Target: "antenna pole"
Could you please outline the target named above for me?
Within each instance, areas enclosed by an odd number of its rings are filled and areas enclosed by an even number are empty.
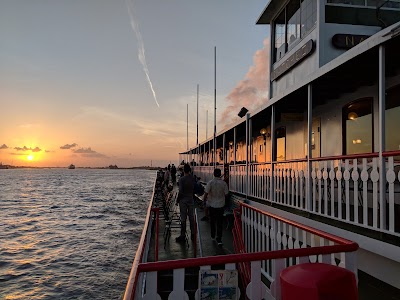
[[[216,102],[216,45],[214,48],[214,139],[213,143],[214,149],[214,155],[213,153],[214,159],[213,158],[214,165],[214,169],[216,165],[216,148],[217,150],[216,143],[216,109],[217,111]]]
[[[199,84],[197,84],[197,131],[196,144],[198,147],[198,143],[199,127],[198,121],[199,117],[198,119],[199,103]]]
[[[205,139],[209,138],[208,137],[208,109],[206,112],[206,138]]]

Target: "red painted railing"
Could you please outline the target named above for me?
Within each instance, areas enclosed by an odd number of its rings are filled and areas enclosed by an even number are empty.
[[[133,267],[124,300],[133,299],[138,278],[141,272],[154,272],[166,270],[171,270],[214,265],[229,264],[233,263],[237,265],[242,279],[245,284],[249,284],[251,277],[250,262],[278,259],[283,259],[293,257],[302,257],[337,253],[352,252],[356,251],[359,247],[356,243],[298,223],[266,212],[245,204],[241,204],[241,207],[235,211],[235,222],[233,230],[235,249],[239,252],[236,254],[198,258],[183,259],[168,261],[146,262],[141,263],[139,259],[135,259]],[[336,243],[336,245],[315,246],[311,247],[260,252],[246,253],[241,232],[241,227],[240,214],[244,208],[249,208],[257,212],[268,216],[285,223],[319,236]],[[141,241],[141,245],[144,244],[145,239],[142,235]],[[137,253],[140,253],[144,248],[140,247]]]
[[[308,248],[290,249],[263,252],[234,254],[217,256],[198,258],[181,259],[177,260],[153,262],[144,263],[140,263],[138,267],[138,272],[149,272],[196,267],[211,265],[217,265],[244,262],[259,261],[264,260],[306,256],[328,254],[344,252],[352,252],[358,250],[358,244],[347,240],[347,243],[341,245],[321,246]]]
[[[126,287],[124,296],[123,300],[133,300],[140,271],[139,270],[139,265],[142,260],[144,253],[146,242],[147,237],[147,233],[149,229],[149,225],[151,220],[153,207],[153,201],[151,201],[148,207],[147,214],[145,222],[140,240],[136,253],[132,266],[129,278]],[[152,195],[151,199],[154,199],[155,190],[155,186],[154,186]],[[156,253],[158,253],[158,243],[156,243],[157,247]]]

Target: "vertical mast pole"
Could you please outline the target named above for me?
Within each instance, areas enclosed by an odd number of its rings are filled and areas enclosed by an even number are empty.
[[[188,103],[187,106],[187,150],[189,150],[188,137]]]
[[[206,112],[206,139],[205,137],[206,141],[208,137],[208,109]]]
[[[213,162],[214,160],[214,169],[216,165],[216,108],[217,110],[216,103],[216,45],[214,48],[214,143],[213,141],[214,147],[214,157]]]
[[[196,162],[198,163],[200,162],[199,155],[200,155],[198,138],[199,134],[199,84],[197,84],[197,109],[196,124],[197,122],[196,129],[196,154],[197,154],[196,158]]]

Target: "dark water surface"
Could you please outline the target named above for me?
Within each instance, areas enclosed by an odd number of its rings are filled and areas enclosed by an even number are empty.
[[[0,299],[120,299],[123,294],[141,232],[152,191],[156,172],[144,170],[46,169],[9,169],[0,171]]]

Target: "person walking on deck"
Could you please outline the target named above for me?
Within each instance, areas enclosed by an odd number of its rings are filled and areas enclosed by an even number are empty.
[[[186,222],[188,216],[189,218],[191,234],[191,239],[194,240],[194,217],[193,213],[194,199],[194,184],[195,182],[193,176],[190,174],[191,170],[189,164],[184,164],[184,176],[179,179],[179,189],[178,200],[180,210],[181,228],[181,232],[180,236],[176,238],[176,242],[185,242],[186,238]]]
[[[208,182],[205,188],[204,200],[209,207],[209,211],[211,234],[211,238],[217,241],[218,245],[222,247],[222,237],[223,221],[223,217],[225,201],[225,197],[229,192],[226,182],[221,179],[221,170],[217,168],[214,171],[214,178]]]

